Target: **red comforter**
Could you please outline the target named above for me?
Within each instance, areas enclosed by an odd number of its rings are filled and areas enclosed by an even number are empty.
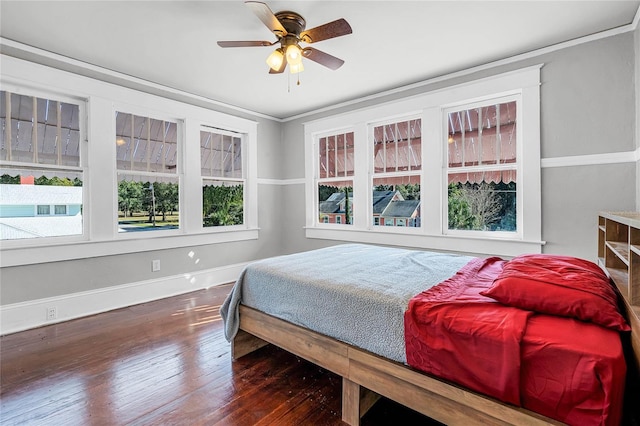
[[[537,314],[531,311],[505,306],[479,293],[491,285],[506,263],[498,258],[473,260],[451,278],[411,299],[405,315],[405,335],[408,364],[418,369],[517,406],[521,406],[569,424],[582,425],[619,424],[621,420],[624,384],[626,368],[619,334],[614,330],[569,318]]]

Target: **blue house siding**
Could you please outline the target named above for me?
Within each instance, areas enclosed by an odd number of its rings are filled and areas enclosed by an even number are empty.
[[[30,217],[34,216],[35,210],[34,205],[0,205],[0,218],[13,217]]]

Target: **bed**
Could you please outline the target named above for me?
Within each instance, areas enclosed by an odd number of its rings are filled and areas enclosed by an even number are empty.
[[[385,396],[446,424],[619,424],[621,420],[626,368],[620,335],[630,329],[618,311],[616,295],[602,271],[592,263],[568,257],[536,255],[518,257],[510,261],[358,244],[347,244],[254,262],[245,268],[222,307],[226,338],[231,341],[234,360],[270,342],[343,377],[342,419],[354,426],[380,396]],[[531,289],[537,296],[550,292],[557,297],[518,298]],[[531,283],[531,276],[543,277]],[[567,297],[578,301],[566,304]],[[554,300],[564,301],[560,307]]]

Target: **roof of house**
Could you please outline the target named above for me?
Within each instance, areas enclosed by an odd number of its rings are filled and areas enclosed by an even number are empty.
[[[407,218],[411,217],[420,204],[420,200],[399,200],[391,202],[381,215],[383,217],[400,217]]]
[[[83,220],[82,215],[76,215],[72,216],[52,216],[30,217],[4,218],[0,218],[0,239],[5,240],[44,237],[49,237],[73,235],[78,235],[82,234]]]
[[[319,212],[327,214],[330,213],[338,213],[341,209],[341,204],[345,198],[345,194],[341,192],[337,192],[330,195],[326,200],[319,203]],[[350,202],[353,202],[353,198],[350,196]]]
[[[385,209],[391,201],[395,194],[395,191],[373,191],[373,214],[381,214]]]
[[[69,186],[32,185],[0,184],[0,205],[82,205],[82,187]]]

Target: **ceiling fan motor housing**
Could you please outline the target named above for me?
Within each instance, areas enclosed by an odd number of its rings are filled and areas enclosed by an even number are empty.
[[[294,34],[298,37],[302,31],[306,28],[306,22],[304,18],[300,15],[294,12],[290,11],[282,11],[275,14],[275,15],[278,20],[289,34]]]

